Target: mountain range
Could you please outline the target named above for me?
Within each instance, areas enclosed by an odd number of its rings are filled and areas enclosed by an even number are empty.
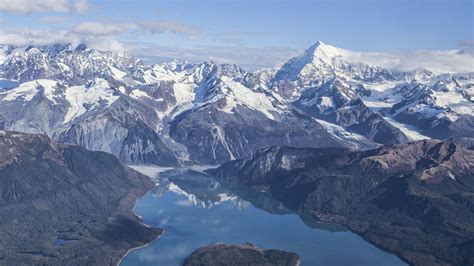
[[[78,263],[115,264],[126,251],[155,239],[163,231],[144,226],[132,212],[133,201],[154,186],[153,181],[120,164],[151,164],[163,166],[194,164],[223,164],[210,172],[219,182],[193,177],[192,185],[180,187],[181,178],[165,179],[156,187],[155,194],[170,189],[193,199],[194,203],[205,208],[236,197],[225,188],[238,187],[239,195],[266,194],[251,202],[255,205],[274,213],[294,212],[328,222],[342,224],[377,246],[395,252],[408,263],[424,265],[473,265],[473,243],[474,143],[474,73],[437,73],[422,68],[410,70],[390,69],[353,60],[358,53],[318,42],[299,55],[273,68],[249,71],[235,65],[209,62],[192,63],[175,61],[149,65],[129,54],[94,50],[84,45],[61,44],[20,47],[0,45],[0,58],[0,211],[6,219],[0,225],[8,234],[0,242],[5,252],[0,252],[0,261],[11,264],[35,261],[48,264]],[[213,193],[199,195],[199,186],[214,186]],[[55,244],[70,243],[58,251]]]
[[[419,139],[474,137],[474,73],[435,73],[426,69],[394,70],[350,60],[352,51],[317,42],[300,55],[274,68],[251,72],[234,65],[209,62],[192,63],[175,61],[150,65],[128,54],[93,50],[82,44],[75,47],[69,44],[20,47],[3,45],[0,49],[0,123],[6,130],[44,134],[61,143],[79,145],[90,150],[104,151],[115,155],[123,162],[129,164],[153,164],[167,166],[188,163],[215,164],[249,156],[260,149],[276,145],[299,147],[335,147],[365,150],[388,144],[404,143]]]
[[[474,261],[473,221],[474,217],[474,148],[471,142],[457,141],[422,140],[406,144],[386,145],[376,149],[365,151],[352,151],[345,149],[329,148],[296,148],[276,146],[261,150],[249,158],[231,161],[223,164],[218,168],[209,170],[223,184],[239,185],[256,191],[269,193],[286,207],[301,214],[311,215],[322,221],[344,225],[377,246],[393,252],[412,265],[472,265]]]

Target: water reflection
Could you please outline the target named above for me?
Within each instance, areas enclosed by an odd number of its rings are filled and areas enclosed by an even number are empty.
[[[175,203],[180,206],[191,206],[191,205],[202,208],[213,208],[211,207],[227,202],[231,202],[237,209],[246,209],[250,203],[242,199],[228,189],[223,187],[214,179],[203,173],[185,169],[178,169],[163,173],[159,176],[162,178],[156,180],[157,182],[157,187],[151,193],[157,197],[161,197],[165,193],[169,191],[185,197],[187,199],[180,200]]]
[[[296,216],[268,193],[252,191],[241,187],[222,185],[208,175],[187,169],[176,169],[161,173],[156,179],[157,187],[137,202],[135,212],[141,216],[146,224],[163,228],[166,232],[162,237],[145,248],[133,251],[123,260],[122,265],[179,265],[185,257],[201,246],[217,242],[230,243],[244,243],[249,242],[265,248],[274,248],[296,252],[301,256],[303,265],[404,265],[399,259],[378,249],[366,242],[360,237],[337,226],[320,223],[308,216]]]
[[[252,205],[269,213],[280,215],[294,213],[277,200],[269,193],[252,190],[245,187],[228,184],[222,185],[210,176],[204,173],[185,168],[178,168],[160,174],[160,178],[156,180],[158,184],[156,188],[152,193],[158,197],[162,196],[164,192],[169,191],[185,196],[188,200],[179,200],[176,204],[180,206],[193,206],[204,208],[211,208],[216,205],[226,202],[230,202],[237,208],[242,210]],[[316,228],[333,232],[342,231],[347,231],[344,227],[339,225],[322,223],[308,215],[300,214],[299,216],[306,225],[312,228]]]

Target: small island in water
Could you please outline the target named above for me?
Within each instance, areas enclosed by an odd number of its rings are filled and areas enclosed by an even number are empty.
[[[300,259],[298,255],[294,253],[278,250],[263,250],[254,245],[248,243],[246,244],[235,245],[225,244],[214,244],[202,247],[193,252],[184,262],[182,266],[200,266],[204,265],[209,266],[220,266],[224,265],[231,266],[239,266],[243,265],[252,266],[298,266],[300,263]]]

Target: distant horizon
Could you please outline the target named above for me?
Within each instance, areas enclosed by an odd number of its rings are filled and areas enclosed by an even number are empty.
[[[395,53],[381,52],[362,52],[344,48],[335,47],[319,39],[306,49],[301,49],[297,50],[286,58],[282,57],[281,61],[272,65],[251,67],[251,65],[240,64],[236,62],[220,62],[212,59],[188,60],[184,58],[174,57],[169,57],[157,58],[159,57],[148,58],[141,53],[136,51],[113,51],[98,49],[84,42],[75,43],[69,42],[58,42],[49,44],[33,45],[35,44],[16,45],[0,43],[0,45],[9,45],[15,47],[24,48],[29,46],[38,47],[45,47],[57,44],[66,45],[70,45],[71,49],[75,49],[80,45],[85,45],[90,49],[128,54],[142,61],[146,64],[152,64],[167,63],[175,61],[183,63],[189,63],[212,62],[218,64],[231,64],[236,65],[248,71],[256,71],[271,68],[276,68],[282,65],[289,60],[302,55],[313,46],[321,44],[325,46],[340,52],[343,59],[348,62],[359,62],[394,70],[407,71],[420,69],[425,69],[433,72],[437,74],[448,73],[467,73],[474,72],[472,64],[474,61],[474,53],[470,50],[466,50],[462,49],[458,50],[420,50],[408,52]]]
[[[158,1],[144,0],[131,1],[71,0],[0,0],[0,43],[19,45],[31,44],[38,45],[59,42],[84,42],[94,49],[116,51],[128,51],[147,62],[157,62],[176,59],[194,62],[206,60],[221,63],[232,63],[253,69],[273,66],[298,54],[318,40],[339,47],[355,51],[399,54],[408,59],[418,51],[472,50],[474,44],[473,21],[473,3],[469,0],[381,0],[337,1],[317,0],[313,1],[303,0],[298,1],[280,0],[273,1],[227,0],[223,3],[215,0],[194,1],[188,0],[162,0]]]

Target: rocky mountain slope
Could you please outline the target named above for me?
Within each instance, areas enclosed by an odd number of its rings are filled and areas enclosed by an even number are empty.
[[[114,154],[122,161],[130,164],[149,163],[161,165],[174,165],[188,161],[199,163],[218,163],[247,156],[256,150],[274,145],[284,145],[300,147],[347,147],[357,149],[373,148],[380,144],[392,144],[427,138],[473,137],[473,91],[474,77],[473,73],[439,74],[422,69],[410,71],[393,70],[349,60],[352,52],[318,42],[299,56],[276,68],[253,72],[246,71],[234,65],[218,65],[211,62],[194,63],[172,62],[148,65],[128,54],[97,51],[82,45],[75,47],[62,44],[34,47],[1,46],[3,58],[0,64],[0,115],[4,117],[6,129],[34,133],[43,133],[63,143],[76,144],[91,150],[105,151]]]
[[[425,140],[406,144],[390,145],[367,151],[350,151],[343,149],[302,149],[282,147],[274,147],[261,150],[249,158],[225,163],[211,173],[224,183],[239,184],[260,191],[268,191],[288,208],[303,213],[312,215],[324,221],[343,224],[376,245],[396,253],[408,262],[418,265],[471,265],[474,261],[474,208],[474,152],[468,148],[470,142],[463,139],[462,144],[451,141]]]
[[[79,147],[59,144],[42,135],[28,134],[12,132],[1,132],[0,137],[0,218],[0,265],[62,265],[69,264],[106,265],[117,264],[121,257],[131,248],[143,245],[153,240],[161,234],[161,230],[147,227],[133,214],[132,209],[136,199],[154,187],[154,183],[146,177],[120,164],[115,156],[102,152],[92,152]]]

